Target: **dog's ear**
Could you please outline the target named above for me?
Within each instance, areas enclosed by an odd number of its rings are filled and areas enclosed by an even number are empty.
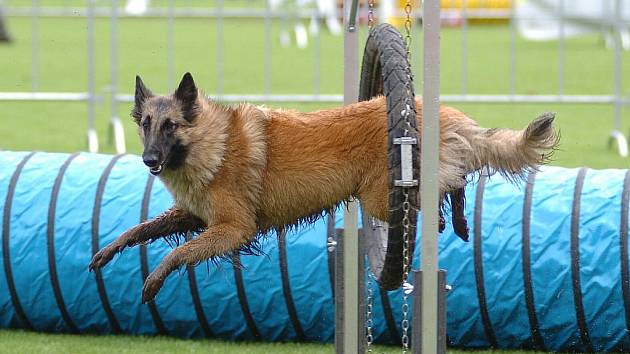
[[[148,98],[153,97],[153,93],[147,88],[145,86],[141,78],[137,74],[136,79],[134,105],[131,115],[138,124],[142,116],[142,108],[143,104]]]
[[[184,75],[177,89],[174,94],[174,97],[179,101],[183,115],[186,120],[191,121],[198,115],[200,110],[200,106],[198,102],[198,90],[191,74],[188,72],[184,74]]]

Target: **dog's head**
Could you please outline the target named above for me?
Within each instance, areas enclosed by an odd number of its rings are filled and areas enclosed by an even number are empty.
[[[174,170],[181,166],[185,160],[188,153],[188,147],[186,141],[186,129],[192,127],[201,110],[198,90],[191,74],[187,72],[183,77],[177,89],[172,95],[164,96],[156,96],[145,86],[140,77],[136,75],[135,98],[135,103],[131,114],[139,128],[139,133],[144,146],[142,157],[145,164],[153,175],[159,175],[165,168]]]

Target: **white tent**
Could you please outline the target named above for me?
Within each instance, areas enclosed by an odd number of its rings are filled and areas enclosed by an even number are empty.
[[[620,35],[623,49],[630,50],[630,36],[628,23],[630,19],[630,0],[517,0],[515,8],[515,16],[519,33],[525,38],[531,40],[554,40],[560,38],[563,32],[565,38],[578,36],[587,33],[600,32],[604,35],[607,45],[612,44],[612,34]],[[615,27],[615,18],[617,1],[620,9],[619,16],[620,23]],[[561,18],[564,18],[564,27],[561,26]]]

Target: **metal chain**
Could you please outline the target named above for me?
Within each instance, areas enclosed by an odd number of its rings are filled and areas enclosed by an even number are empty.
[[[373,335],[373,294],[372,285],[373,275],[370,268],[367,270],[368,276],[366,287],[367,294],[366,299],[366,353],[372,353],[372,346],[374,338]],[[374,0],[368,0],[368,30],[370,33],[374,25]],[[376,220],[372,218],[372,227],[374,228],[376,225]]]
[[[401,340],[402,344],[402,353],[405,354],[409,349],[409,338],[408,334],[409,324],[408,313],[409,309],[408,296],[411,285],[407,283],[410,265],[410,255],[409,240],[411,224],[410,226],[409,212],[411,207],[409,200],[409,193],[408,188],[404,188],[403,191],[405,199],[402,205],[404,214],[402,222],[403,228],[403,289],[402,320],[401,324],[402,330],[402,336]]]
[[[406,34],[405,39],[406,48],[407,52],[408,60],[410,55],[411,39],[411,30],[412,28],[411,13],[413,9],[412,2],[412,0],[407,0],[405,6],[404,11],[405,9],[406,17],[405,23],[404,25]]]
[[[409,188],[403,188],[404,201],[402,205],[404,215],[402,220],[403,232],[403,288],[402,319],[401,323],[402,331],[401,341],[402,343],[402,353],[405,354],[409,351],[409,329],[410,325],[409,316],[409,304],[408,297],[413,291],[413,286],[407,282],[411,265],[410,237],[415,237],[415,235],[411,235],[411,222],[409,217],[411,206],[409,199]],[[411,39],[411,34],[412,26],[411,13],[413,9],[412,0],[407,0],[404,8],[406,16],[404,25],[405,29],[405,42],[407,59],[410,63]],[[411,125],[410,118],[415,120],[415,115],[411,115],[412,110],[411,108],[412,102],[407,102],[406,108],[404,112],[406,126],[404,132],[404,136],[408,136],[410,131],[413,129]],[[411,75],[411,69],[407,67],[408,71],[408,96],[411,96],[411,83],[413,79]]]
[[[368,3],[369,10],[368,13],[368,26],[369,30],[371,30],[373,26],[374,22],[374,0],[369,0]]]
[[[401,340],[402,344],[402,353],[406,354],[409,349],[409,335],[408,337],[409,323],[408,315],[409,309],[408,296],[413,290],[413,286],[407,282],[410,266],[410,260],[411,258],[409,240],[411,233],[411,224],[409,214],[411,207],[409,200],[409,188],[403,188],[404,201],[402,204],[403,213],[404,213],[402,222],[403,230],[403,294],[402,313],[403,317],[401,322],[402,332]],[[411,102],[407,102],[405,109],[401,114],[404,116],[405,124],[403,134],[406,138],[412,129],[410,118],[412,111]],[[407,35],[407,53],[409,61],[409,44],[410,33],[408,30]],[[412,78],[409,73],[408,83],[411,83]],[[409,85],[407,88],[409,97],[411,88]],[[409,0],[406,2],[409,6]],[[408,22],[409,20],[409,12],[408,14]]]
[[[373,280],[373,275],[371,269],[367,269],[367,278],[366,289],[367,293],[366,300],[366,326],[367,330],[366,339],[366,353],[372,353],[372,344],[374,339],[373,334],[373,292],[372,288]]]

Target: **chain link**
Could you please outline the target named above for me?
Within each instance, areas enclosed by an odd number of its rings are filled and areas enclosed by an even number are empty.
[[[371,30],[373,26],[374,22],[374,0],[369,0],[368,3],[368,9],[369,7],[368,16],[368,26],[369,30]]]
[[[404,214],[402,222],[403,228],[403,280],[406,286],[410,265],[410,255],[409,240],[411,224],[410,222],[409,215],[411,205],[409,201],[409,193],[408,188],[403,188],[403,191],[405,199],[402,205]],[[401,325],[402,329],[402,336],[401,340],[402,344],[402,354],[406,353],[409,349],[409,338],[408,333],[409,325],[408,312],[409,308],[408,299],[408,292],[403,290],[402,319]]]
[[[373,289],[372,291],[373,277],[374,277],[370,269],[367,270],[368,273],[366,287],[367,294],[366,299],[366,326],[367,330],[366,341],[367,342],[366,351],[368,353],[372,353],[372,344],[374,339],[373,334]]]
[[[407,0],[404,9],[406,16],[404,27],[405,27],[405,41],[408,59],[409,59],[410,55],[411,41],[411,34],[412,26],[411,13],[413,9],[412,0]]]
[[[411,292],[406,289],[413,289],[413,286],[407,282],[411,264],[410,236],[416,236],[411,234],[411,222],[409,217],[411,206],[409,199],[409,188],[403,188],[404,201],[402,205],[403,213],[403,218],[402,222],[403,230],[403,297],[402,312],[403,316],[401,324],[402,330],[402,335],[401,339],[402,345],[402,353],[405,354],[409,351],[409,335],[408,337],[409,323],[408,315],[409,309],[408,296]],[[411,1],[407,0],[405,10],[407,17],[405,25],[406,33],[406,38],[407,60],[410,61],[411,25],[410,15],[411,9]],[[404,136],[408,136],[413,129],[410,119],[411,119],[415,119],[415,115],[411,118],[413,111],[411,107],[412,102],[407,102],[404,113],[405,119],[405,127],[403,133]],[[408,68],[408,84],[407,88],[408,92],[407,96],[411,96],[411,82],[413,79],[410,75],[412,69]]]
[[[409,217],[411,206],[409,199],[409,188],[403,188],[404,201],[402,207],[404,213],[402,222],[403,230],[403,288],[402,321],[401,320],[402,333],[401,339],[402,345],[402,353],[405,354],[409,351],[409,329],[410,325],[409,316],[409,304],[408,297],[413,290],[413,286],[407,282],[411,265],[410,237],[415,237],[415,235],[411,235],[411,222]],[[411,13],[413,9],[412,0],[407,0],[404,8],[406,16],[404,25],[405,29],[405,42],[408,62],[410,62],[411,38],[412,22],[411,17]],[[407,102],[405,113],[405,125],[404,136],[408,136],[413,127],[411,125],[410,119],[415,119],[415,115],[411,118],[411,108],[412,102]],[[412,80],[410,67],[408,70],[408,84],[410,85]],[[411,87],[407,86],[408,93],[411,93]]]

